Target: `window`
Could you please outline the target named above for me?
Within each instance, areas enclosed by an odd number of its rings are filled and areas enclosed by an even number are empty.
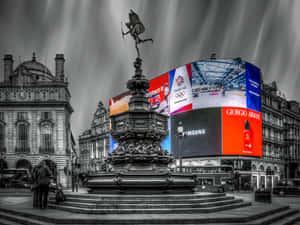
[[[4,121],[4,112],[0,112],[0,120]]]
[[[54,153],[53,145],[52,140],[52,129],[51,124],[44,124],[41,128],[41,153],[45,153],[49,154],[50,153]]]
[[[29,147],[28,138],[28,125],[23,123],[18,125],[18,148],[25,150],[26,149]]]
[[[28,113],[26,112],[18,112],[17,117],[18,120],[27,120],[28,118]]]
[[[43,120],[48,120],[52,118],[51,113],[52,112],[42,112],[41,117]]]

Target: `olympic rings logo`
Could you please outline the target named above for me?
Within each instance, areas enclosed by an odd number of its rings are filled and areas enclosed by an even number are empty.
[[[177,93],[176,93],[175,97],[178,98],[183,98],[185,95],[185,91],[181,91]]]

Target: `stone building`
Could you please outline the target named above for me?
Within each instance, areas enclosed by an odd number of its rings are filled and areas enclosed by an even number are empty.
[[[70,104],[71,95],[68,89],[68,83],[65,76],[64,67],[65,58],[63,54],[57,54],[55,58],[55,75],[44,65],[37,61],[34,52],[31,60],[25,61],[14,67],[13,55],[4,55],[4,81],[0,83],[0,157],[3,167],[14,168],[26,168],[30,169],[44,159],[57,176],[58,181],[66,186],[67,182],[65,171],[71,159],[72,145],[70,118],[73,110]]]
[[[83,132],[79,137],[79,160],[81,167],[81,172],[89,172],[98,171],[104,169],[104,161],[107,156],[110,150],[109,122],[109,115],[108,111],[104,106],[102,102],[99,102],[98,107],[94,115],[92,122],[91,127]]]
[[[263,150],[263,157],[237,156],[222,156],[195,158],[187,158],[183,159],[183,166],[198,165],[205,165],[209,164],[216,165],[231,165],[235,170],[234,179],[238,181],[239,187],[240,189],[259,188],[272,188],[280,179],[291,178],[300,178],[300,112],[299,103],[295,101],[290,101],[286,99],[284,95],[277,87],[276,82],[269,84],[262,82],[261,95],[262,114]]]
[[[295,101],[287,101],[283,93],[277,88],[276,82],[272,82],[271,84],[262,83],[262,115],[263,137],[263,157],[259,160],[255,160],[252,162],[253,180],[259,186],[265,185],[266,187],[270,187],[277,183],[278,180],[284,178],[295,178],[300,177],[300,112],[299,103]]]

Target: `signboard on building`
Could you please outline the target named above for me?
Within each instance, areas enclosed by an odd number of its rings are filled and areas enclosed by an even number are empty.
[[[213,156],[216,155],[239,155],[262,156],[262,135],[261,112],[261,77],[259,68],[251,64],[240,59],[220,59],[216,60],[203,60],[184,65],[168,72],[151,80],[148,92],[149,101],[152,109],[156,111],[170,116],[169,130],[171,130],[171,137],[167,137],[163,144],[163,147],[178,157],[178,145],[176,135],[177,126],[179,121],[182,121],[185,132],[183,157]],[[127,92],[110,100],[110,115],[128,110],[128,104],[131,93]],[[229,115],[232,111],[234,115]]]

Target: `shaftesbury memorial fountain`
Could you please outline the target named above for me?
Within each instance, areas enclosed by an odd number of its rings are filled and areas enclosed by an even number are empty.
[[[140,57],[139,44],[149,41],[154,41],[151,39],[142,39],[138,36],[145,31],[145,28],[139,19],[138,15],[131,10],[129,14],[129,21],[126,25],[128,30],[125,34],[122,30],[122,36],[129,34],[134,38],[137,53],[137,57],[134,63],[135,73],[133,77],[127,82],[127,88],[130,89],[132,96],[129,102],[129,110],[125,112],[111,116],[111,134],[113,139],[118,142],[118,146],[106,160],[112,171],[105,173],[101,173],[89,176],[86,185],[89,189],[89,193],[175,193],[192,192],[196,183],[194,178],[191,174],[186,174],[171,172],[168,166],[174,161],[173,157],[167,151],[162,148],[160,144],[168,135],[168,116],[156,112],[150,109],[150,105],[146,93],[150,85],[149,82],[142,73],[142,60]]]

